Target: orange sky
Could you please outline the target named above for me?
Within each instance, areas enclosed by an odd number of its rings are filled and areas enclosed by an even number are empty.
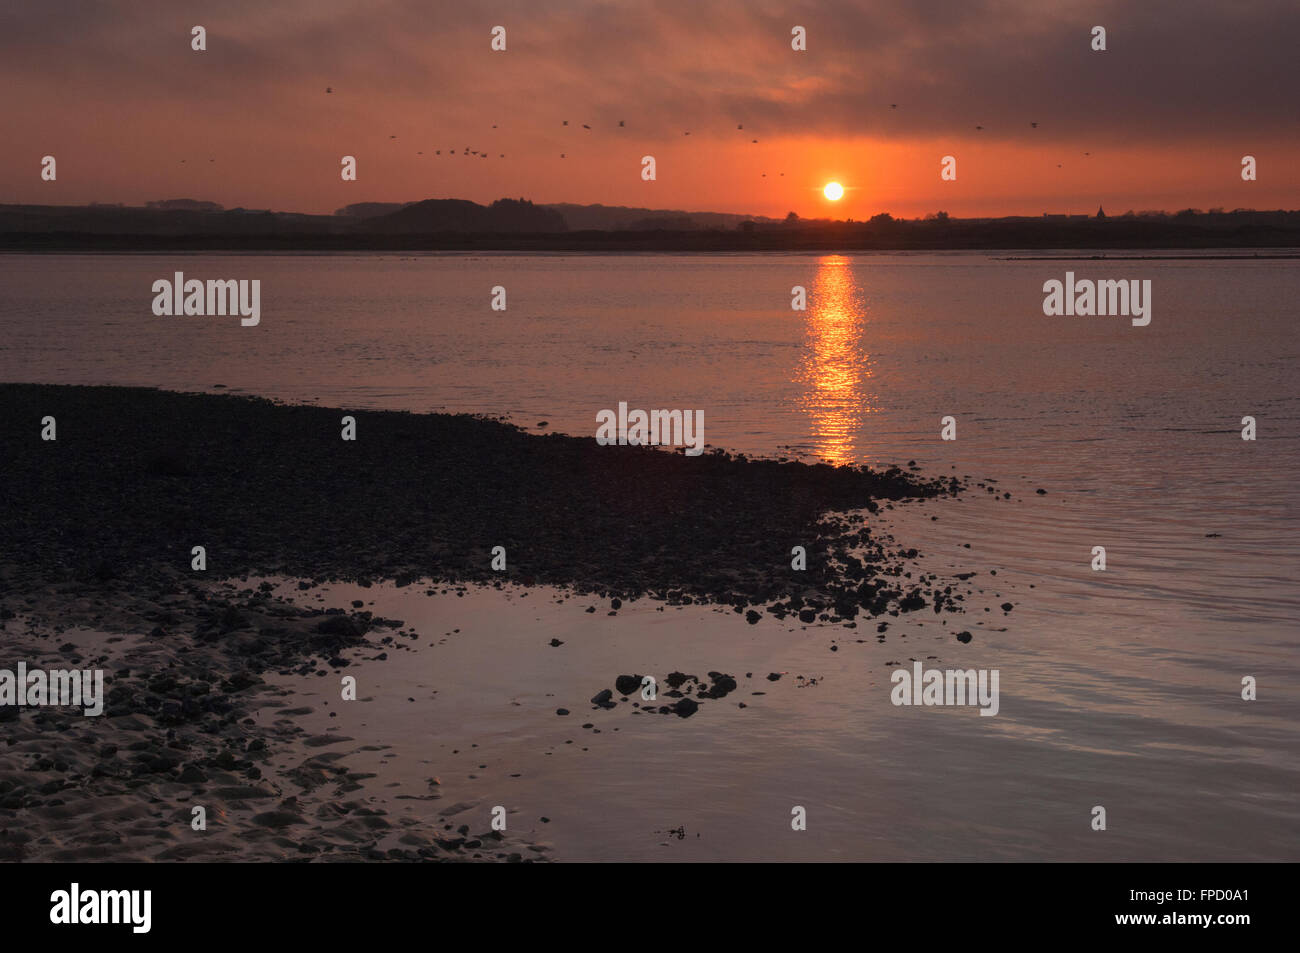
[[[1298,191],[1296,41],[1300,34],[1300,4],[1272,2],[1052,3],[1041,0],[931,0],[929,4],[840,2],[599,3],[589,0],[457,4],[454,10],[416,2],[189,3],[142,0],[119,8],[54,0],[0,13],[0,81],[6,91],[0,151],[0,202],[72,204],[187,197],[252,208],[328,212],[352,202],[454,197],[486,202],[501,198],[812,217],[921,216],[941,209],[960,216],[1225,207],[1296,208]],[[1259,181],[1242,182],[1239,163],[1246,153],[1258,157]],[[58,160],[58,181],[40,181],[40,159],[50,153]],[[797,23],[808,30],[808,51],[790,50],[790,29]],[[340,181],[339,159],[357,156],[358,182]],[[1092,25],[1107,24],[1107,52],[1090,50]],[[193,24],[208,29],[207,52],[189,49]],[[957,157],[957,181],[940,181],[942,155]],[[507,26],[507,51],[490,50],[491,27]],[[832,205],[819,191],[831,179],[849,189]],[[642,181],[640,159],[656,156],[657,181]],[[468,146],[489,158],[458,154]]]

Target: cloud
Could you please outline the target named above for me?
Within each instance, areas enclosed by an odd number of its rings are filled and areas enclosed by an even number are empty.
[[[1300,5],[1291,0],[1111,0],[1051,3],[1046,0],[911,0],[868,4],[855,0],[630,0],[626,2],[507,0],[432,5],[425,0],[288,0],[271,4],[256,0],[140,0],[127,4],[47,0],[0,9],[0,79],[10,90],[12,140],[56,145],[112,184],[146,176],[141,155],[176,164],[187,152],[227,146],[300,166],[364,148],[372,172],[379,147],[406,150],[478,148],[520,156],[557,158],[560,152],[613,162],[642,147],[679,148],[687,130],[697,147],[815,140],[980,143],[1022,147],[1217,149],[1236,155],[1296,139],[1300,87],[1293,61],[1300,34]],[[190,28],[199,23],[208,30],[208,52],[190,51]],[[790,50],[790,29],[797,24],[807,28],[808,52]],[[490,52],[490,29],[507,26],[508,52]],[[1090,50],[1090,30],[1099,23],[1107,29],[1108,51]],[[15,169],[0,158],[0,175]]]

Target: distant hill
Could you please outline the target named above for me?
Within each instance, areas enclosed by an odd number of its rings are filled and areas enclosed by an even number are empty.
[[[152,202],[149,207],[0,205],[0,248],[22,250],[181,250],[236,249],[272,251],[317,250],[443,250],[474,249],[578,251],[814,251],[980,249],[1047,249],[1300,248],[1300,211],[1221,209],[1091,215],[1014,216],[994,219],[957,219],[940,212],[923,219],[902,220],[881,212],[865,222],[761,218],[719,213],[694,213],[622,207],[535,204],[522,199],[501,199],[487,206],[460,199],[432,199],[411,203],[358,203],[329,216],[241,209],[220,210],[197,199]]]
[[[138,236],[232,236],[288,234],[321,234],[341,231],[348,226],[330,217],[237,208],[200,210],[188,207],[156,207],[166,203],[150,203],[150,207],[0,205],[0,234]],[[195,200],[178,200],[187,203]]]
[[[366,202],[352,204],[336,210],[333,214],[337,217],[357,219],[371,218],[392,213],[415,204],[411,202],[403,203],[390,203]]]
[[[578,231],[593,230],[600,231],[664,229],[678,231],[715,228],[734,228],[746,221],[769,223],[777,220],[758,216],[709,212],[693,212],[630,207],[562,203],[543,206],[561,213],[571,230]]]
[[[552,234],[567,231],[566,219],[559,213],[526,200],[500,199],[485,207],[462,199],[429,199],[414,203],[391,213],[363,220],[358,227],[369,233],[388,234],[486,233],[493,234]]]
[[[168,200],[151,201],[146,203],[146,207],[151,209],[170,210],[200,211],[209,212],[222,211],[224,207],[219,204],[208,201],[189,199],[170,199]]]

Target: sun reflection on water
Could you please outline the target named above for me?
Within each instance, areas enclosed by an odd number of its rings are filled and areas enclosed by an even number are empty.
[[[878,411],[877,397],[869,390],[873,364],[865,349],[864,337],[868,310],[861,290],[854,280],[850,259],[836,255],[821,258],[810,294],[806,322],[807,352],[795,382],[803,386],[798,403],[810,416],[810,438],[815,455],[837,465],[866,462],[859,444],[860,432],[865,416]]]

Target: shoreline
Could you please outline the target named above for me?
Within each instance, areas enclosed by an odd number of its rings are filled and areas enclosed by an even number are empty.
[[[585,610],[617,615],[625,598],[733,610],[742,631],[768,617],[850,634],[861,619],[963,612],[969,584],[913,573],[918,551],[868,529],[869,514],[908,501],[956,496],[965,484],[906,473],[732,456],[715,450],[694,458],[650,448],[598,446],[593,438],[530,434],[502,421],[462,415],[356,411],[358,441],[340,440],[340,410],[231,395],[186,394],[141,388],[0,384],[0,438],[8,489],[0,503],[0,622],[11,661],[103,668],[106,675],[105,714],[87,718],[78,709],[5,707],[9,757],[0,774],[0,858],[15,860],[258,860],[529,861],[546,859],[547,846],[439,811],[436,819],[383,808],[337,748],[348,737],[308,732],[297,720],[310,714],[276,678],[335,680],[362,656],[379,663],[430,635],[374,614],[357,598],[349,608],[312,606],[313,590],[331,584],[423,586],[427,596],[461,597],[474,589],[550,586],[605,602]],[[208,835],[187,837],[194,803],[207,809]],[[790,570],[790,548],[807,546],[808,570]],[[207,547],[207,571],[190,568],[193,545]],[[490,569],[493,545],[507,548],[507,571]],[[297,580],[288,595],[251,576]],[[40,439],[44,416],[57,419],[56,440]],[[717,679],[697,686],[701,698],[721,697]],[[438,801],[433,780],[429,793],[402,797]]]
[[[9,410],[0,429],[11,491],[0,505],[0,576],[9,588],[74,582],[104,587],[257,574],[358,582],[379,578],[552,584],[624,599],[645,594],[672,603],[700,599],[782,615],[809,609],[843,622],[909,605],[951,602],[937,585],[901,585],[907,553],[844,514],[962,492],[958,478],[924,478],[896,467],[883,471],[734,456],[715,449],[695,458],[645,447],[599,447],[593,438],[529,434],[514,425],[474,416],[334,409],[235,395],[185,394],[138,388],[3,384],[0,394]],[[196,576],[190,568],[192,546],[206,546],[207,572]],[[57,420],[57,440],[40,440],[40,421],[48,415]],[[807,548],[807,571],[791,570],[791,548]],[[341,440],[342,416],[356,417],[357,440]],[[506,548],[506,571],[492,570],[492,549]]]

